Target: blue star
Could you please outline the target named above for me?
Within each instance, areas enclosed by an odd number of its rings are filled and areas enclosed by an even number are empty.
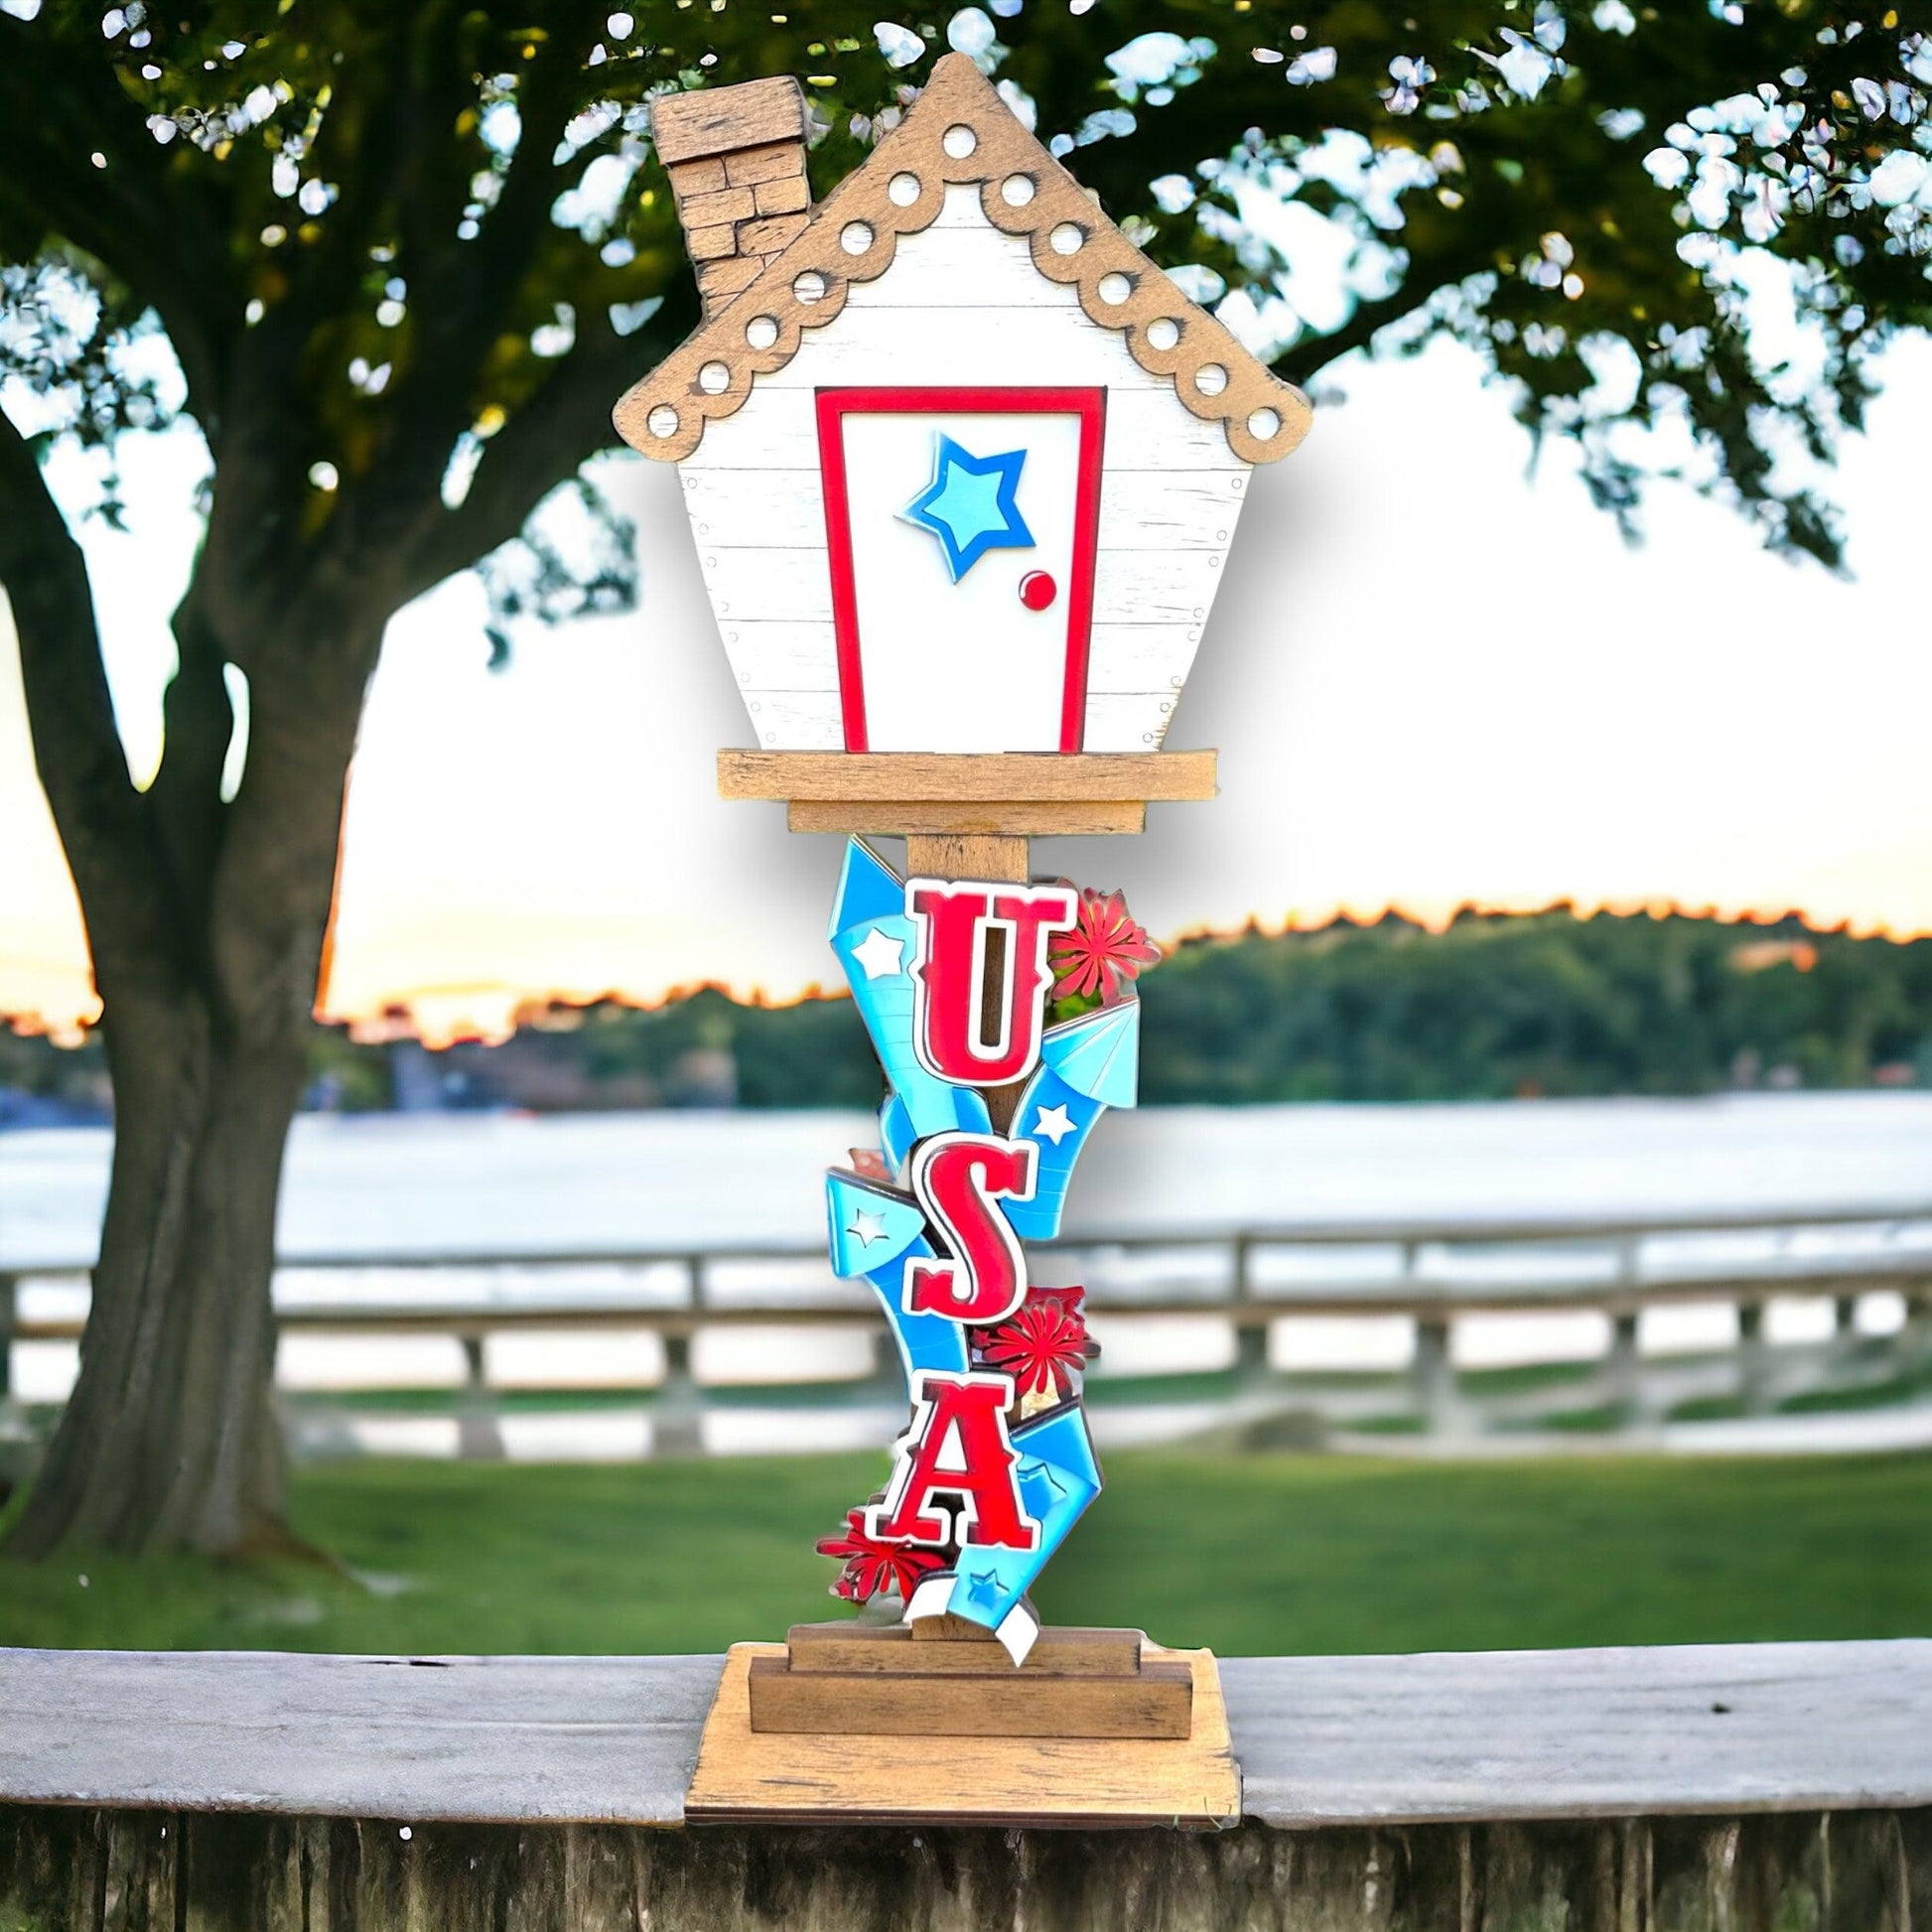
[[[978,1607],[990,1610],[997,1600],[999,1592],[999,1580],[996,1572],[982,1571],[969,1574],[967,1593],[969,1599]]]
[[[1028,452],[1019,450],[984,458],[975,457],[941,432],[936,438],[933,480],[902,513],[904,519],[932,532],[940,540],[952,581],[957,583],[987,550],[998,547],[1034,548],[1035,541],[1016,504],[1017,483]]]
[[[1066,1494],[1066,1486],[1042,1459],[1031,1458],[1018,1464],[1018,1477],[1024,1500],[1030,1512],[1036,1518],[1043,1519]]]

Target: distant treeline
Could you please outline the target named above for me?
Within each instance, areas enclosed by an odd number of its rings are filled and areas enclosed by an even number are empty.
[[[1531,916],[1463,915],[1439,935],[1392,917],[1367,926],[1338,923],[1316,932],[1186,943],[1144,981],[1144,1091],[1149,1101],[1428,1100],[1542,1095],[1686,1094],[1763,1085],[1829,1088],[1932,1083],[1932,939],[1903,943],[1809,931],[1796,921],[1751,927],[1682,916],[1578,916],[1557,910]]]
[[[1440,934],[1395,918],[1311,932],[1190,940],[1144,977],[1143,1099],[1147,1104],[1467,1099],[1541,1095],[1689,1094],[1755,1086],[1825,1088],[1932,1084],[1932,939],[1903,943],[1809,931],[1796,921],[1749,927],[1694,918],[1465,914]],[[310,1104],[346,1108],[509,1105],[540,1110],[737,1104],[754,1108],[875,1105],[878,1071],[850,1002],[829,998],[780,1007],[742,1004],[711,988],[644,1011],[610,1004],[535,1014],[507,1043],[428,1053],[412,1043],[361,1045],[336,1030],[317,1036]],[[103,1104],[98,1044],[68,1051],[0,1032],[0,1123],[12,1089],[15,1117]]]

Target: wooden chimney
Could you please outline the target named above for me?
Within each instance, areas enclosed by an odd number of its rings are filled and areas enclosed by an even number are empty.
[[[810,206],[805,147],[806,121],[803,94],[795,77],[779,76],[730,87],[662,96],[653,105],[652,132],[658,155],[669,176],[707,318],[717,315],[805,229]]]

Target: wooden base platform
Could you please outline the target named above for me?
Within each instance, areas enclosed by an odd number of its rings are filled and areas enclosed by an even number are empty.
[[[1065,1827],[1231,1827],[1241,1818],[1241,1779],[1231,1749],[1218,1672],[1210,1651],[1173,1652],[1149,1643],[1142,1652],[1142,1670],[1185,1668],[1192,1723],[1186,1736],[953,1735],[854,1729],[841,1732],[753,1729],[752,1682],[788,1663],[785,1644],[733,1645],[705,1726],[684,1813],[691,1822],[861,1824],[914,1823]],[[1080,1676],[1023,1669],[1008,1671],[1006,1682],[1034,1691],[1080,1682]],[[863,1688],[869,1698],[892,1676],[868,1673]],[[922,1680],[928,1689],[948,1675],[942,1668]],[[953,1682],[969,1681],[973,1673],[953,1673]]]
[[[752,1729],[762,1732],[945,1736],[1183,1739],[1191,1728],[1192,1673],[1182,1662],[1144,1659],[1146,1638],[1138,1629],[1043,1629],[1018,1669],[990,1630],[960,1618],[937,1616],[884,1627],[849,1620],[793,1626],[783,1656],[753,1659],[748,1684]]]

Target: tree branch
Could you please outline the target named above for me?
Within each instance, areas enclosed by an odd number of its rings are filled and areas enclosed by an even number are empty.
[[[99,981],[120,970],[151,974],[161,962],[149,958],[165,930],[165,867],[145,802],[130,780],[114,717],[84,559],[47,485],[32,447],[0,410],[0,583],[12,608],[36,765],[78,892]]]
[[[550,491],[575,474],[586,451],[616,444],[610,411],[624,387],[672,346],[652,333],[621,339],[607,328],[585,340],[562,361],[541,390],[488,442],[462,504],[437,514],[409,545],[403,566],[406,601],[478,562],[521,531],[530,514]]]
[[[579,98],[578,75],[596,32],[586,27],[581,44],[557,31],[521,77],[516,99],[523,127],[499,195],[475,240],[461,242],[433,193],[435,170],[411,156],[402,173],[415,192],[401,213],[414,316],[411,355],[396,387],[383,453],[358,490],[364,514],[343,520],[344,533],[378,533],[424,496],[440,489],[442,466],[457,437],[471,423],[484,366],[532,273],[562,180],[552,158]],[[447,113],[418,115],[418,132],[439,151],[447,144]]]
[[[1315,374],[1354,349],[1365,347],[1381,330],[1405,318],[1424,305],[1439,282],[1431,278],[1419,278],[1429,284],[1420,295],[1413,291],[1418,278],[1411,276],[1390,296],[1359,303],[1345,324],[1329,334],[1297,344],[1273,363],[1274,371],[1304,385]]]
[[[187,382],[190,410],[213,439],[220,412],[224,323],[239,316],[241,303],[226,253],[184,174],[172,174],[129,99],[98,59],[74,58],[42,27],[0,14],[0,195],[37,233],[44,223],[95,258],[160,316]],[[90,152],[100,152],[109,165],[98,171],[88,162]],[[8,182],[23,184],[21,193],[8,193]]]
[[[205,932],[227,809],[221,800],[221,779],[235,723],[219,640],[207,616],[197,578],[173,615],[172,627],[177,642],[178,666],[164,696],[164,750],[161,764],[147,795],[169,863],[184,931],[196,935]]]

